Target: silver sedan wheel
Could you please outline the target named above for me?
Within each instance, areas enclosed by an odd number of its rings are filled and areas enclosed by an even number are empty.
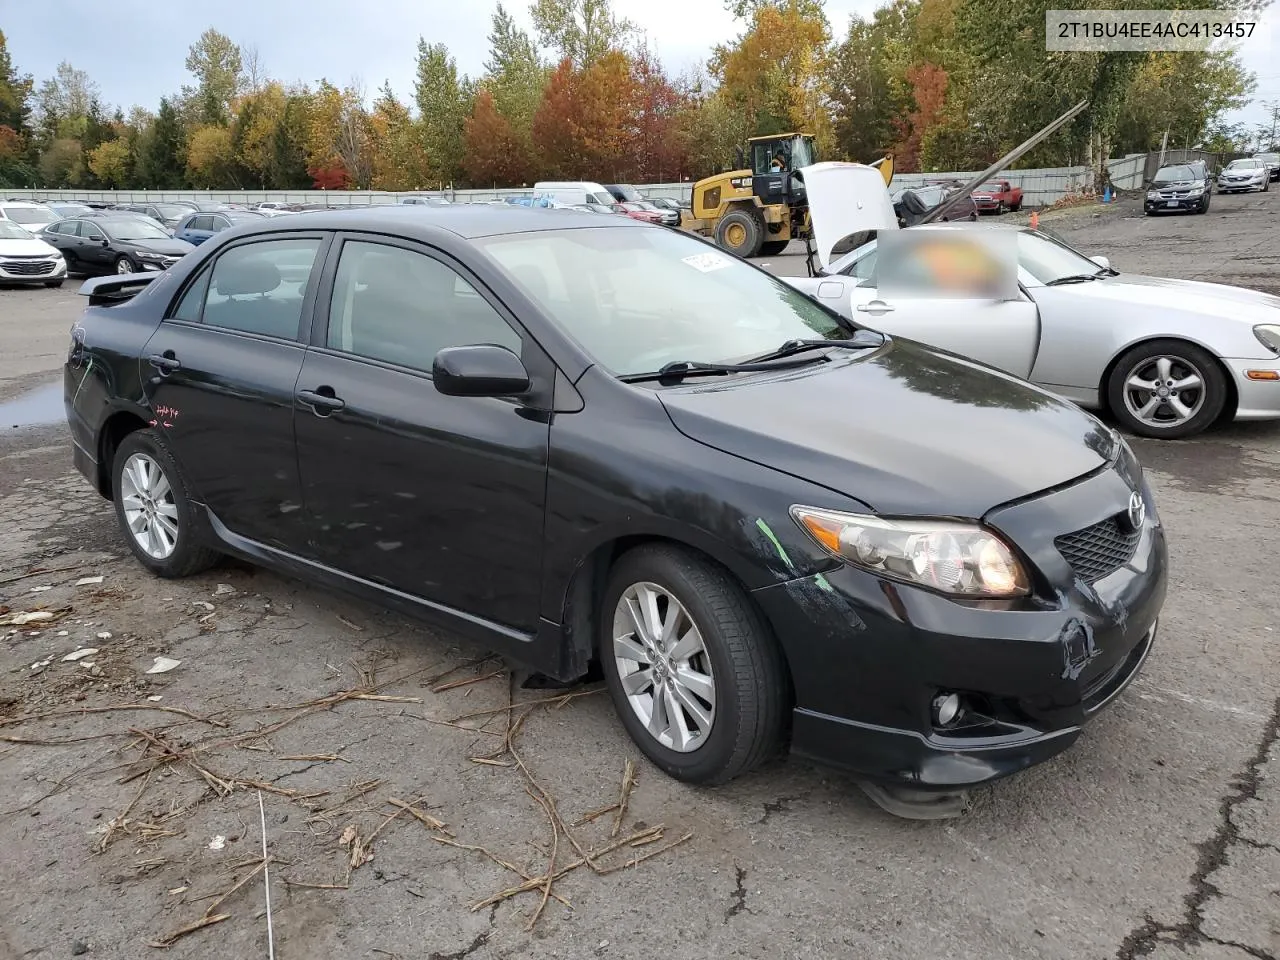
[[[116,265],[116,270],[117,274],[124,275],[130,274],[134,272],[133,264],[126,258],[121,258]]]
[[[711,663],[700,630],[683,605],[666,589],[654,583],[642,582],[631,585],[618,600],[613,619],[613,653],[621,686],[635,714],[653,738],[669,749],[683,753],[692,752],[704,744],[714,725],[717,693]]]
[[[1164,429],[1180,426],[1195,416],[1205,404],[1206,391],[1203,373],[1195,365],[1184,358],[1171,355],[1162,355],[1143,359],[1132,367],[1125,379],[1124,400],[1129,413],[1149,426]]]
[[[136,452],[126,461],[120,477],[120,490],[121,504],[130,535],[146,554],[156,560],[165,560],[175,551],[178,537],[178,512],[171,485],[158,463],[146,454]]]

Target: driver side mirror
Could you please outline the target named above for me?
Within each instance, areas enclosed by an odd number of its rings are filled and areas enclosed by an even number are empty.
[[[447,396],[472,397],[506,397],[517,396],[528,391],[531,385],[530,377],[520,358],[508,348],[489,344],[480,344],[444,348],[434,358],[432,373],[436,390]]]
[[[1108,257],[1104,256],[1093,256],[1088,259],[1104,269],[1111,269],[1111,265]]]
[[[106,237],[100,237],[99,240],[102,247],[108,247],[110,242]]]

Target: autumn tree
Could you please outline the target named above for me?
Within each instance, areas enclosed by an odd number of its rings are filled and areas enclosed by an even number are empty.
[[[939,66],[929,63],[923,63],[909,68],[906,77],[911,87],[914,106],[910,113],[904,118],[895,119],[894,125],[898,140],[893,149],[895,157],[895,168],[905,172],[918,172],[921,168],[921,149],[923,138],[936,123],[944,105],[947,87],[947,74]]]
[[[642,49],[632,60],[631,67],[636,93],[634,123],[634,136],[629,149],[635,161],[630,178],[638,182],[665,182],[678,179],[687,166],[685,142],[680,135],[679,124],[683,99],[670,80],[657,57],[650,50]]]
[[[214,125],[207,125],[198,128],[192,132],[187,145],[186,166],[187,177],[193,186],[204,189],[240,186],[235,180],[236,157],[231,133],[228,128]]]
[[[493,109],[510,129],[510,148],[515,155],[511,169],[514,182],[522,182],[533,175],[535,153],[532,141],[532,124],[547,82],[548,70],[539,57],[536,46],[527,33],[517,27],[502,5],[498,4],[494,13],[489,37],[490,51],[481,84],[491,95]]]
[[[710,83],[702,77],[687,77],[681,84],[682,105],[676,123],[676,132],[692,178],[696,179],[737,168],[737,154],[751,134],[750,119],[721,89],[711,89]]]
[[[94,177],[109,188],[118,188],[125,186],[131,175],[132,161],[128,141],[123,138],[116,138],[102,143],[88,154],[87,164]]]
[[[613,13],[609,0],[536,0],[529,9],[540,44],[552,50],[557,60],[569,60],[575,67],[582,68],[592,65],[611,51],[624,47],[637,31],[635,25]]]
[[[47,187],[62,188],[74,185],[80,174],[81,151],[79,141],[65,138],[55,140],[41,153],[38,170],[42,181]]]
[[[747,31],[733,45],[716,47],[708,66],[724,92],[750,119],[755,132],[762,135],[797,130],[815,134],[823,148],[830,145],[830,118],[826,108],[827,91],[826,60],[831,33],[824,14],[803,0],[788,0],[776,3],[762,3],[754,9]]]
[[[274,140],[277,127],[283,122],[287,102],[284,88],[278,83],[273,81],[260,86],[257,92],[250,91],[237,99],[233,106],[235,118],[231,128],[234,153],[240,165],[261,187],[266,188],[271,180]]]
[[[452,182],[461,173],[464,153],[463,134],[464,119],[469,113],[469,86],[465,77],[460,80],[454,59],[444,44],[429,44],[423,39],[419,39],[414,98],[420,117],[422,144],[429,159],[433,178],[442,183]]]
[[[196,98],[201,120],[206,124],[224,125],[229,121],[231,104],[241,86],[242,57],[239,47],[227,36],[212,28],[205,30],[195,44],[190,47],[185,62],[186,69],[197,79]]]
[[[0,127],[7,127],[20,137],[27,133],[33,84],[32,77],[18,73],[12,62],[4,33],[0,30]]]
[[[388,83],[381,88],[369,118],[369,135],[374,148],[372,152],[372,185],[374,189],[395,191],[419,189],[426,186],[431,177],[429,158],[424,148],[420,131],[408,107],[397,98]]]
[[[511,186],[526,182],[529,173],[511,125],[497,110],[493,94],[488,89],[481,89],[476,97],[472,113],[465,121],[465,154],[464,167],[467,177],[476,185]]]

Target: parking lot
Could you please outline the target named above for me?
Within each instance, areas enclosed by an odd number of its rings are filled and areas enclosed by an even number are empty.
[[[1137,682],[1062,757],[976,793],[964,817],[936,823],[893,820],[841,775],[791,759],[712,791],[677,784],[642,759],[595,685],[563,692],[520,689],[486,652],[389,613],[231,561],[187,582],[155,581],[128,555],[110,508],[72,471],[57,382],[69,327],[79,308],[75,281],[57,290],[0,290],[0,613],[44,608],[54,619],[0,630],[0,834],[10,881],[0,888],[0,957],[137,957],[164,943],[175,958],[267,955],[260,869],[262,822],[271,845],[272,924],[280,958],[717,957],[888,958],[1280,958],[1280,659],[1277,655],[1275,534],[1280,527],[1280,424],[1237,424],[1182,443],[1135,441],[1168,529],[1173,573],[1156,648]],[[1280,192],[1215,198],[1208,215],[1144,218],[1133,201],[1046,215],[1041,222],[1122,271],[1236,283],[1280,294]],[[794,252],[762,262],[777,273],[803,274],[803,258]],[[570,871],[548,893],[536,883],[551,860]],[[158,656],[181,662],[166,673],[146,674]],[[61,659],[79,647],[97,650],[72,663]]]

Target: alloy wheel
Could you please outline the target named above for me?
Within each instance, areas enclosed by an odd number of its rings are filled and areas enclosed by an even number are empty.
[[[653,739],[674,752],[689,753],[703,746],[714,725],[716,709],[716,689],[713,671],[702,633],[682,603],[666,589],[652,582],[640,582],[625,589],[615,608],[612,631],[613,653],[621,685],[631,709]]]
[[[145,453],[134,453],[126,462],[120,475],[120,490],[121,504],[130,535],[146,554],[156,560],[166,560],[176,549],[179,532],[177,506],[170,482],[157,462]]]
[[[1206,394],[1203,372],[1183,357],[1168,355],[1144,358],[1137,362],[1125,378],[1124,400],[1128,413],[1154,428],[1167,429],[1182,425],[1194,417],[1204,405]]]
[[[134,272],[132,263],[126,258],[121,258],[116,265],[116,272],[120,275],[126,275]]]

